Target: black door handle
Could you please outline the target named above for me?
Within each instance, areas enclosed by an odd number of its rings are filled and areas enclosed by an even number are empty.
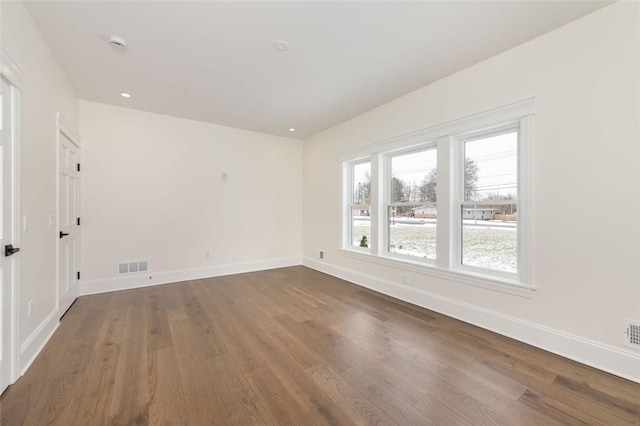
[[[69,234],[70,233],[65,233],[61,231],[60,230],[59,237],[59,238],[63,238],[64,236],[68,236]]]
[[[15,248],[11,245],[13,244],[9,244],[5,246],[5,257],[8,257],[20,251],[20,248]]]

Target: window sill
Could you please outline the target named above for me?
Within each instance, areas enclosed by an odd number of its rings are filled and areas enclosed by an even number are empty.
[[[451,281],[458,283],[474,286],[521,297],[530,298],[532,294],[536,290],[534,286],[525,285],[515,280],[464,271],[443,270],[426,263],[375,255],[355,250],[341,248],[337,251],[343,256],[354,259],[373,263],[406,271]]]

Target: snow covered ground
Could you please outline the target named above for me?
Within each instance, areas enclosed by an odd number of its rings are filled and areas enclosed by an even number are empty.
[[[511,222],[471,220],[465,220],[463,224],[463,264],[478,267],[509,272],[517,272],[517,231],[516,224]],[[436,253],[436,223],[434,219],[396,218],[395,223],[390,226],[390,252],[422,258],[435,259]],[[368,217],[357,217],[354,223],[353,244],[359,247],[362,236],[366,236],[370,243],[370,222]]]

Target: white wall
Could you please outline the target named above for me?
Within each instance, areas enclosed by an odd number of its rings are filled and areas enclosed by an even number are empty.
[[[1,38],[2,48],[22,70],[21,86],[21,214],[29,217],[29,231],[21,233],[21,278],[19,296],[21,367],[28,363],[52,330],[50,324],[57,324],[57,320],[45,323],[45,319],[57,309],[56,278],[56,226],[49,227],[48,216],[56,214],[56,113],[60,111],[72,125],[77,126],[77,96],[32,20],[20,2],[1,2]],[[29,300],[33,300],[32,316],[28,317],[26,307]]]
[[[640,319],[640,170],[640,65],[640,15],[637,3],[617,3],[527,43],[393,101],[304,141],[304,250],[305,264],[378,288],[483,325],[548,348],[640,381],[640,352],[623,347],[623,317]],[[338,252],[340,221],[340,152],[517,101],[533,96],[537,97],[535,125],[534,280],[538,288],[531,300],[409,272],[409,288],[401,286],[403,270],[345,257]],[[324,263],[316,260],[319,247],[328,252]],[[623,359],[627,366],[616,367],[613,359]],[[552,335],[566,340],[561,344],[550,341]]]
[[[82,271],[83,293],[183,279],[193,276],[174,272],[201,270],[201,276],[214,275],[224,266],[243,264],[260,268],[300,262],[302,225],[302,141],[86,101],[80,101],[81,133],[83,137],[81,182],[82,192]],[[149,260],[150,274],[130,277],[126,285],[116,280],[116,263],[122,260]],[[228,182],[221,182],[221,173],[227,173]]]

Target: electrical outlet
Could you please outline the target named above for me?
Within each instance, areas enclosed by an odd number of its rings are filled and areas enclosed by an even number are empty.
[[[27,307],[27,311],[28,317],[31,317],[32,315],[33,310],[32,309],[33,303],[33,299],[32,299],[28,301]]]
[[[325,258],[325,254],[324,250],[319,250],[318,254],[318,258],[321,260],[324,260]]]
[[[403,284],[408,284],[408,278],[407,274],[403,274],[402,279]]]
[[[29,217],[27,216],[23,216],[23,232],[27,232],[29,228]]]

